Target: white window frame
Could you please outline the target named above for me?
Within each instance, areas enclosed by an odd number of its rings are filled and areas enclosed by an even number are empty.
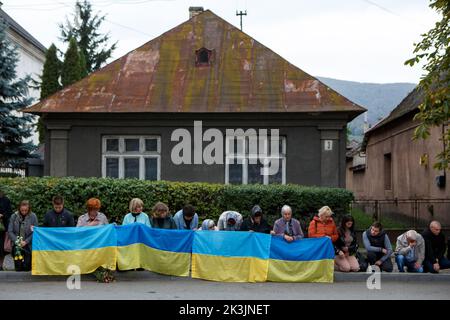
[[[248,184],[248,169],[249,159],[257,157],[257,155],[249,155],[249,140],[248,136],[244,137],[237,137],[234,136],[230,137],[226,137],[226,143],[225,166],[225,184],[230,184],[229,179],[229,165],[234,158],[234,164],[238,159],[242,160],[242,184]],[[278,158],[282,163],[282,180],[281,184],[286,184],[286,140],[287,140],[286,136],[282,136],[278,137],[282,140],[282,149],[280,154],[278,157],[268,156],[267,159],[274,159]],[[229,148],[230,140],[238,139],[242,141],[243,138],[245,138],[244,145],[244,155],[239,155],[235,153],[229,155]],[[263,177],[263,184],[268,186],[270,176],[267,175]],[[268,149],[268,143],[270,143],[270,138],[268,138],[265,147],[266,153]]]
[[[107,135],[102,137],[102,177],[106,178],[106,158],[119,158],[118,167],[118,178],[123,179],[125,174],[124,159],[129,158],[135,158],[139,159],[139,180],[145,180],[145,158],[157,158],[157,180],[161,180],[161,137],[154,135],[139,136],[135,135]],[[125,151],[125,139],[139,139],[139,151]],[[119,151],[106,151],[107,139],[119,139]],[[157,151],[145,151],[145,139],[157,139]]]

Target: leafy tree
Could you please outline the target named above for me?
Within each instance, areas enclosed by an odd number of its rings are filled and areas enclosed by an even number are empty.
[[[73,37],[70,41],[69,46],[65,54],[61,74],[61,80],[63,87],[70,85],[76,82],[82,78],[81,59],[76,41]]]
[[[450,2],[447,0],[431,0],[430,7],[438,12],[441,16],[441,20],[437,22],[433,28],[423,35],[421,42],[417,43],[413,52],[415,56],[404,63],[407,65],[414,65],[420,62],[425,62],[423,69],[426,73],[422,78],[418,86],[423,95],[423,101],[419,107],[419,112],[415,115],[415,119],[420,121],[420,125],[416,129],[414,135],[414,139],[425,139],[429,137],[430,133],[430,128],[434,126],[442,126],[448,123],[450,116],[450,6]],[[438,154],[434,167],[441,170],[450,167],[450,127],[447,127],[442,138],[445,146],[444,151]]]
[[[32,136],[32,115],[28,114],[20,114],[19,111],[31,103],[32,99],[27,97],[29,85],[31,84],[31,76],[28,75],[22,79],[17,79],[16,67],[19,60],[17,49],[6,37],[6,31],[7,25],[1,17],[0,19],[0,163],[3,165],[9,165],[15,167],[20,166],[26,158],[32,157],[31,154],[35,147],[32,142],[24,143],[23,140]]]
[[[61,85],[59,79],[61,72],[61,61],[58,59],[56,46],[53,43],[49,48],[46,53],[46,57],[43,69],[43,73],[41,77],[40,92],[40,100],[44,99],[61,89]],[[39,142],[43,144],[45,137],[45,131],[41,119],[38,120],[37,126],[39,134]]]
[[[77,1],[75,5],[75,12],[72,17],[74,22],[70,22],[67,18],[65,24],[60,24],[61,40],[69,43],[71,38],[75,38],[79,47],[85,58],[87,73],[90,73],[97,70],[105,64],[107,60],[111,57],[112,53],[116,48],[117,42],[110,46],[108,46],[109,34],[103,34],[99,32],[100,27],[106,16],[101,16],[97,13],[94,14],[92,10],[92,5],[86,0],[82,1],[84,2]]]

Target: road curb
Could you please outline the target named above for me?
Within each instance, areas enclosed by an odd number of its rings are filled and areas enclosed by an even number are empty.
[[[394,282],[450,282],[450,273],[431,274],[429,273],[420,274],[404,273],[387,273],[384,272],[380,273],[381,281]],[[0,282],[43,282],[66,281],[69,276],[32,276],[30,272],[0,271]],[[181,278],[178,277],[163,275],[147,271],[130,271],[126,272],[115,272],[116,281],[157,281],[166,280],[171,281]],[[366,282],[370,275],[364,272],[354,273],[350,273],[334,272],[334,282]],[[94,276],[89,274],[80,276],[82,281],[90,281],[95,282],[96,280]],[[187,280],[192,278],[183,278]]]

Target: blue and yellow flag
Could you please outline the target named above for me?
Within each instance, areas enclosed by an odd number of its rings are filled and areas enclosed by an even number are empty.
[[[194,237],[194,241],[192,249],[192,277],[215,281],[236,282],[262,282],[266,281],[267,277],[269,253],[271,236],[265,234],[250,232],[208,231],[197,231]]]
[[[142,268],[162,274],[178,276],[189,276],[189,269],[192,268],[192,277],[209,280],[231,282],[262,282],[266,281],[289,282],[333,282],[334,256],[333,246],[329,238],[303,239],[288,244],[283,238],[259,233],[219,231],[204,231],[152,229],[142,224],[136,223],[130,225],[120,226],[109,225],[105,226],[72,228],[34,228],[32,248],[32,275],[71,275],[76,269],[82,274],[91,273],[101,266],[112,270],[116,270],[116,263],[120,270],[126,270]]]
[[[154,229],[142,224],[136,223],[128,225],[116,227],[118,252],[117,261],[119,270],[126,270],[140,268],[159,273],[168,275],[181,276],[189,276],[190,262],[194,232],[190,230],[174,230]]]
[[[280,237],[273,237],[271,242],[270,251],[270,256],[267,280],[277,282],[333,282],[334,268],[334,260],[335,252],[330,238],[311,238],[303,239],[289,243]]]
[[[115,227],[111,225],[91,227],[51,228],[34,227],[32,246],[32,275],[71,275],[74,268],[79,268],[81,274],[94,272],[98,267],[102,266],[112,270],[116,270],[116,263],[117,241]]]

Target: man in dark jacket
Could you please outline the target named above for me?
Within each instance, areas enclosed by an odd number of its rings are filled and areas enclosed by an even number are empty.
[[[441,270],[450,268],[450,261],[446,258],[444,256],[446,249],[446,238],[441,229],[441,224],[437,221],[432,221],[429,226],[422,234],[425,241],[425,259],[423,262],[425,272],[437,273]]]
[[[370,265],[375,265],[379,267],[382,271],[389,272],[393,272],[393,267],[392,262],[390,258],[393,252],[391,244],[388,236],[382,228],[382,224],[378,222],[374,222],[370,228],[363,233],[363,242],[365,247],[367,251],[367,258]]]
[[[267,222],[263,217],[262,210],[259,205],[255,205],[252,209],[251,212],[251,216],[244,220],[241,226],[240,231],[249,231],[263,233],[270,233],[271,229],[270,225]]]
[[[53,209],[49,211],[45,214],[44,218],[43,227],[75,227],[74,219],[72,213],[64,208],[64,200],[62,196],[57,195],[52,198]]]

